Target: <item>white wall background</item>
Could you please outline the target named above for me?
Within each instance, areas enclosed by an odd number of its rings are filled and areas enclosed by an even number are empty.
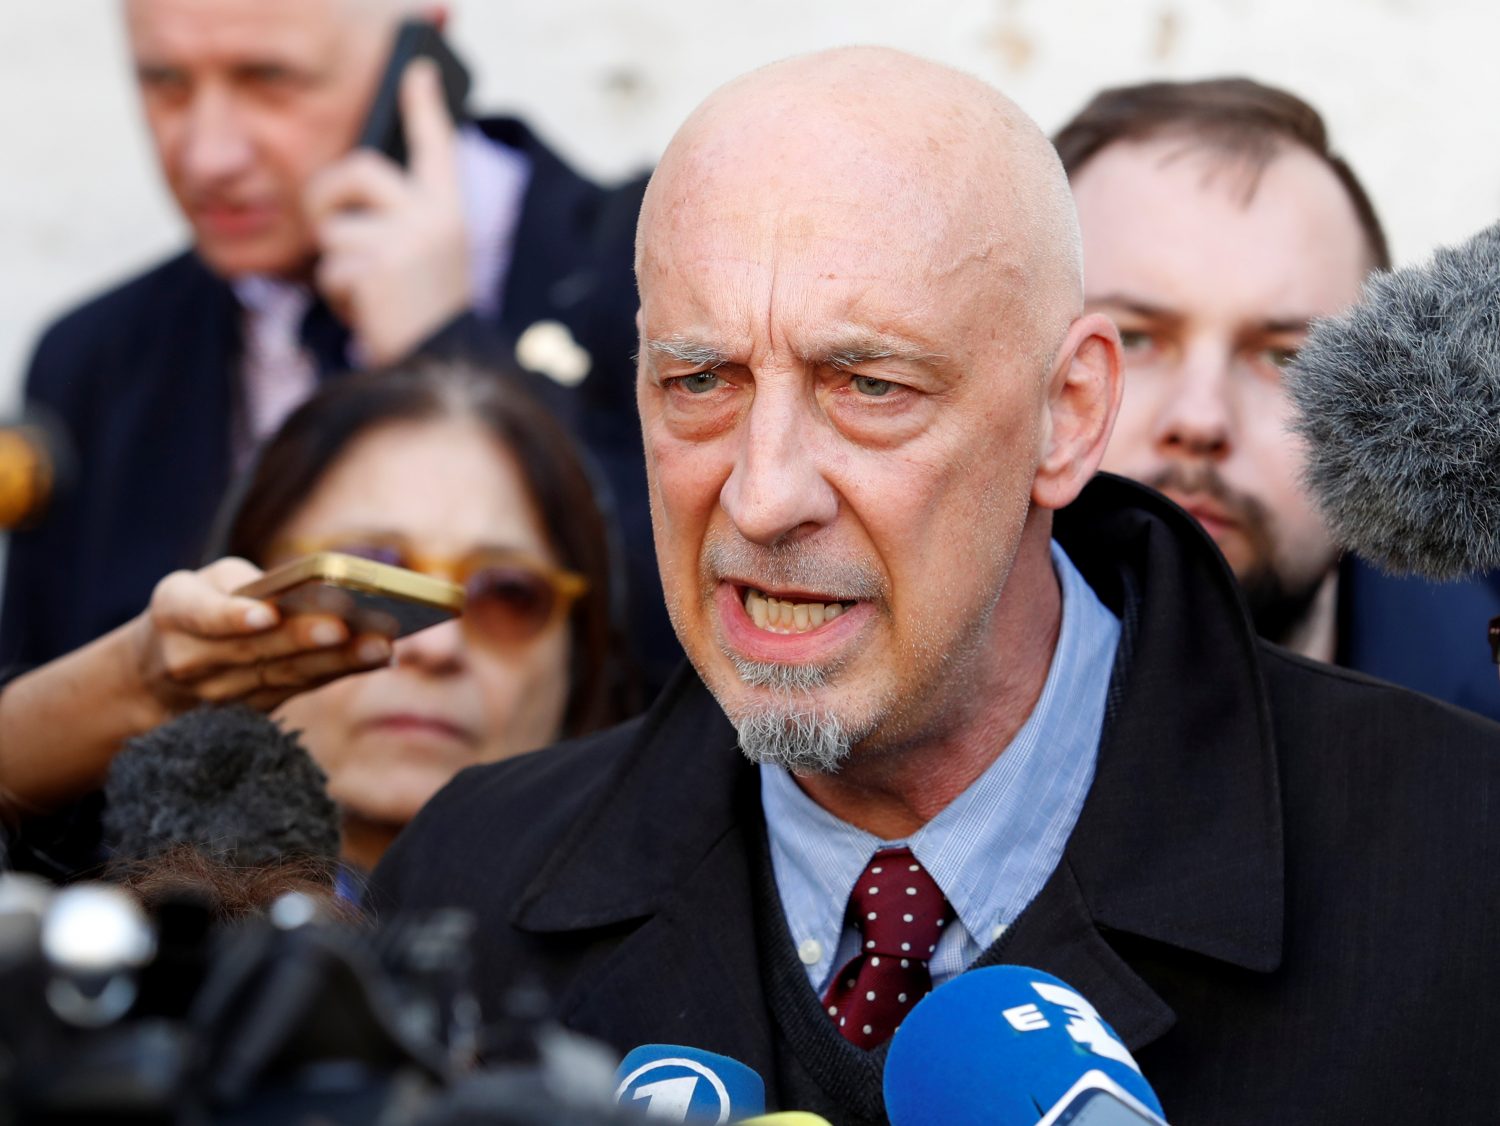
[[[476,106],[519,111],[577,165],[601,177],[619,176],[649,163],[690,107],[723,79],[772,59],[825,46],[861,42],[895,45],[953,63],[996,83],[1052,130],[1098,87],[1152,77],[1184,78],[1236,73],[1287,86],[1323,110],[1337,143],[1364,178],[1386,222],[1399,260],[1411,261],[1500,217],[1500,4],[1493,0],[927,0],[455,0],[452,35],[479,78]],[[12,402],[33,337],[48,317],[180,244],[183,234],[152,168],[131,88],[115,0],[0,0],[0,403]]]

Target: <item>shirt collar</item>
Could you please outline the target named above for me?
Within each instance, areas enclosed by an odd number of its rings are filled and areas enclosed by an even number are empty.
[[[471,124],[460,129],[457,138],[457,159],[467,238],[474,308],[482,315],[493,318],[501,307],[505,279],[509,273],[516,233],[531,172],[530,162],[522,152],[488,139],[479,128]]]

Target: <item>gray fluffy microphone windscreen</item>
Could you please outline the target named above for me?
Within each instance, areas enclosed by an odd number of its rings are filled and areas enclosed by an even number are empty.
[[[238,866],[268,865],[292,858],[334,861],[339,851],[339,821],[334,804],[326,794],[326,778],[295,735],[284,731],[268,717],[242,706],[201,707],[128,741],[112,762],[105,785],[104,838],[117,858],[142,861],[185,846],[214,859]]]
[[[1439,250],[1428,264],[1373,276],[1360,303],[1341,316],[1317,323],[1288,372],[1286,381],[1297,410],[1293,425],[1308,444],[1305,482],[1339,542],[1387,570],[1444,578],[1500,567],[1500,224],[1453,248]]]

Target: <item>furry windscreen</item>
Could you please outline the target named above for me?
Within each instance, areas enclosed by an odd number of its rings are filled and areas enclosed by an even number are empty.
[[[113,761],[105,786],[104,835],[117,858],[146,859],[186,844],[207,855],[237,865],[269,864],[290,858],[336,859],[339,848],[339,824],[335,806],[326,793],[326,777],[294,734],[287,733],[262,714],[241,706],[198,708],[127,742]]]
[[[1386,569],[1443,578],[1500,567],[1500,227],[1498,223],[1458,247],[1439,250],[1429,264],[1374,276],[1367,284],[1362,302],[1342,316],[1318,323],[1286,376],[1297,414],[1293,425],[1310,446],[1305,481],[1338,541]]]

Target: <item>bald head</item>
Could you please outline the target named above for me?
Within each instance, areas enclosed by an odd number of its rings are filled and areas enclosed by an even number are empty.
[[[747,754],[803,772],[832,772],[857,746],[901,756],[922,749],[951,764],[943,745],[962,730],[993,751],[997,721],[976,711],[1045,676],[1060,603],[1049,549],[1051,511],[1071,502],[1097,467],[1118,396],[1118,338],[1105,318],[1083,315],[1076,221],[1061,166],[1041,132],[1010,102],[974,79],[891,50],[854,49],[809,56],[764,69],[722,88],[689,119],[670,146],[646,194],[637,241],[641,343],[637,386],[659,559],[668,608],[687,653],[736,725]]]
[[[722,224],[727,215],[778,215],[785,225],[841,241],[848,247],[886,247],[899,238],[917,266],[938,277],[959,274],[984,291],[988,318],[1004,311],[1051,347],[1081,306],[1080,238],[1068,184],[1051,144],[1030,118],[998,91],[965,73],[891,49],[846,48],[782,61],[734,80],[715,92],[692,114],[672,140],[648,189],[638,230],[637,267],[644,286],[683,242]]]

